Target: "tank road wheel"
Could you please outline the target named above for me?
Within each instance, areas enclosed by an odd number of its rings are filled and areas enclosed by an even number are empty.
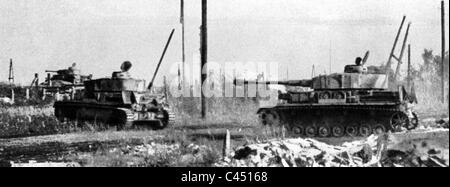
[[[330,93],[326,92],[323,92],[319,94],[319,98],[322,99],[326,100],[331,98]]]
[[[298,136],[302,136],[304,134],[304,130],[303,127],[299,126],[296,126],[292,128],[292,133],[293,131],[294,135]]]
[[[358,132],[356,127],[354,126],[347,126],[345,129],[345,134],[350,137],[354,137],[356,136]]]
[[[382,125],[380,124],[378,124],[374,126],[373,129],[373,133],[377,135],[379,135],[386,132],[386,128]]]
[[[363,125],[359,127],[359,132],[360,136],[366,137],[370,135],[372,132],[372,130],[370,126],[366,125]]]
[[[342,137],[345,133],[344,128],[341,126],[336,126],[332,127],[332,128],[331,132],[334,137]]]
[[[318,130],[318,135],[321,137],[328,137],[331,133],[330,128],[327,126],[320,126]]]
[[[335,99],[340,99],[338,100],[343,99],[345,98],[345,93],[343,92],[335,92],[332,94],[332,98]]]
[[[276,111],[272,111],[268,110],[263,112],[261,117],[263,125],[272,126],[276,127],[281,125],[281,120],[279,115]]]
[[[273,135],[277,136],[277,133],[281,133],[282,132],[277,132],[277,129],[282,127],[282,120],[279,114],[274,110],[264,110],[260,115],[260,121],[263,126],[265,126],[265,130],[267,134],[273,136]],[[266,131],[269,130],[270,132]]]
[[[316,128],[313,126],[310,125],[306,127],[305,130],[305,135],[308,137],[314,137],[316,134]]]
[[[408,127],[410,122],[408,117],[405,113],[401,112],[398,112],[393,115],[392,116],[390,122],[391,127],[393,131],[400,131],[403,129],[401,128],[406,128]]]

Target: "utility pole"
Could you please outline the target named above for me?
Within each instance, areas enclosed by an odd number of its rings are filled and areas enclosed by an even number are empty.
[[[330,39],[329,53],[329,74],[331,74],[331,67],[332,61],[331,63],[332,59],[331,61],[332,57],[332,42]]]
[[[397,81],[397,78],[399,75],[401,64],[403,63],[403,59],[404,51],[406,47],[407,40],[409,35],[409,32],[411,24],[410,22],[407,27],[407,28],[404,38],[400,54],[401,55],[397,58],[395,55],[394,57],[398,62],[394,77],[395,81]]]
[[[407,16],[403,16],[403,18],[401,24],[399,28],[394,42],[393,47],[390,54],[385,68],[385,69],[386,74],[391,67],[391,63],[393,56],[394,58],[394,54],[398,41],[399,37],[405,21],[406,17]]]
[[[178,64],[177,74],[178,78],[178,88],[179,90],[182,89],[182,80],[181,75],[180,64]]]
[[[13,61],[14,60],[10,59],[9,74],[8,80],[10,84],[10,85],[14,83],[14,74],[13,65]]]
[[[444,1],[441,1],[441,34],[442,38],[441,57],[441,83],[442,99],[442,103],[445,103],[445,74],[444,69],[445,51],[445,10]]]
[[[411,78],[412,80],[411,73],[411,46],[412,45],[408,44],[408,63],[407,78],[407,84],[408,90],[411,90]]]
[[[286,68],[286,80],[289,80],[289,68]]]
[[[182,82],[183,90],[186,85],[185,79],[186,78],[185,76],[185,26],[184,9],[184,0],[180,0],[180,7],[181,5],[180,12],[180,22],[182,25]]]
[[[207,78],[207,27],[207,0],[202,0],[202,5],[201,3],[202,11],[202,15],[201,36],[201,50],[200,48],[201,56],[201,65],[200,69],[201,77],[201,83],[200,87],[202,88],[202,86],[205,82]],[[201,117],[204,118],[206,117],[206,107],[205,96],[203,91],[201,88]],[[205,70],[204,74],[203,70]]]

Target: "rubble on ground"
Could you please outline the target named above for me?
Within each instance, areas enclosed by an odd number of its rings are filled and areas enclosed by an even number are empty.
[[[158,163],[161,162],[167,161],[171,163],[165,163],[166,164],[172,164],[176,166],[181,165],[189,165],[197,163],[204,163],[208,156],[211,151],[210,147],[203,145],[198,145],[194,144],[184,145],[176,143],[177,144],[162,144],[151,142],[153,143],[139,145],[135,146],[127,146],[124,148],[114,148],[109,151],[110,153],[124,155],[136,158],[145,158],[145,162],[151,166],[152,164],[156,164],[155,166],[161,166],[157,164],[164,164],[164,163]],[[141,166],[142,162],[131,162],[126,165],[132,167],[137,166]]]
[[[440,128],[444,128],[448,129],[449,127],[449,119],[448,117],[446,118],[428,118],[421,120],[421,126],[420,124],[419,128],[424,129]]]
[[[384,166],[399,167],[449,167],[449,130],[441,128],[440,129],[422,130],[417,130],[407,133],[398,133],[389,137],[389,143],[386,148],[385,155],[382,161]]]
[[[449,118],[445,118],[437,120],[436,121],[436,125],[437,123],[440,127],[444,128],[447,128],[448,130],[449,126]]]
[[[422,130],[403,133],[386,134],[377,136],[373,135],[363,140],[345,143],[339,146],[334,146],[326,144],[310,138],[302,139],[302,138],[268,141],[264,143],[246,145],[237,149],[231,156],[216,164],[216,166],[223,167],[379,167],[383,166],[388,167],[421,167],[426,166],[433,167],[437,166],[442,167],[449,167],[448,145],[449,129],[435,129],[433,130]]]

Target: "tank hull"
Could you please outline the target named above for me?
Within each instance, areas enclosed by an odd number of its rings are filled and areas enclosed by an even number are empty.
[[[405,128],[412,129],[417,126],[417,115],[409,110],[401,104],[391,103],[361,104],[362,103],[348,104],[322,104],[316,103],[314,104],[285,104],[273,107],[260,108],[258,113],[261,124],[267,126],[275,126],[286,127],[290,133],[296,136],[319,137],[363,136],[367,136],[373,133],[380,133],[388,131],[399,131]]]
[[[70,121],[100,123],[122,128],[141,127],[148,127],[156,129],[163,129],[173,124],[176,116],[168,109],[163,109],[162,116],[158,117],[156,114],[143,113],[135,111],[131,108],[131,105],[123,104],[112,104],[90,103],[75,101],[59,101],[54,103],[55,115],[60,122]],[[146,115],[144,119],[143,115]]]

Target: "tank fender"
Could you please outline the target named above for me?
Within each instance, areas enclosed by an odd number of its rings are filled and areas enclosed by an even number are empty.
[[[263,111],[269,109],[273,109],[276,107],[262,107],[264,108],[260,108],[257,110],[257,114],[259,114]]]

